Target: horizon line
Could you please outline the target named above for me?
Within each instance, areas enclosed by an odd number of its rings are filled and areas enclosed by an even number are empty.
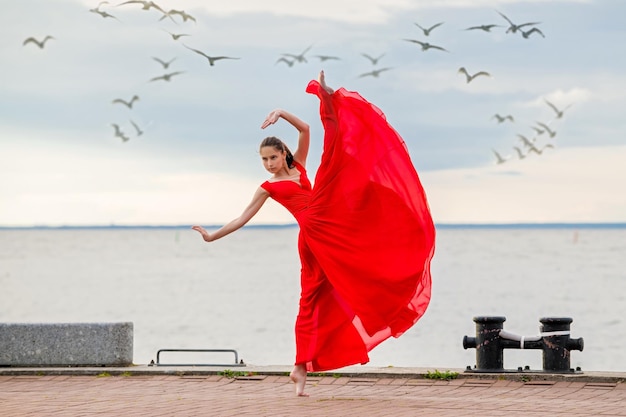
[[[569,228],[573,227],[586,228],[626,228],[626,222],[519,222],[493,223],[443,222],[441,223],[435,223],[435,228],[546,228]],[[182,229],[191,228],[192,224],[179,224],[175,225],[161,224],[114,224],[70,225],[0,225],[0,230],[22,230],[45,229]],[[287,228],[298,227],[298,223],[268,223],[266,224],[251,224],[243,226],[243,228]],[[203,226],[212,229],[221,227],[222,223],[213,225]]]

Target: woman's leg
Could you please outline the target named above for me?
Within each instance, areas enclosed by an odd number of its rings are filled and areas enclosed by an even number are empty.
[[[290,374],[290,378],[295,385],[296,389],[296,395],[299,396],[307,397],[309,396],[304,390],[306,383],[307,373],[305,364],[296,364]]]

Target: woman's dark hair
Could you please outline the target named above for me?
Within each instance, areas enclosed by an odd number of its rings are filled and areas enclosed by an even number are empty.
[[[269,136],[264,139],[261,143],[259,148],[268,147],[272,147],[280,152],[286,152],[286,161],[289,168],[294,168],[293,163],[294,158],[291,152],[282,140],[274,136]]]

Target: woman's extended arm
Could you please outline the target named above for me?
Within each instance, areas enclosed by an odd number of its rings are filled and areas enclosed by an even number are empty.
[[[306,160],[308,155],[310,139],[310,129],[308,124],[296,116],[291,113],[281,109],[276,109],[269,114],[263,123],[261,127],[263,129],[270,125],[276,123],[280,117],[288,122],[297,129],[299,133],[298,144],[296,151],[293,153],[294,159],[303,166],[306,166]]]
[[[246,224],[259,210],[263,205],[269,196],[269,193],[261,187],[259,187],[253,196],[252,200],[239,217],[229,222],[213,233],[208,233],[203,227],[196,225],[192,226],[192,229],[198,231],[206,242],[211,242],[227,235],[237,230]]]

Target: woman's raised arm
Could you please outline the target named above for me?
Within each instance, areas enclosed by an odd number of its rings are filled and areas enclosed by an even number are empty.
[[[303,166],[306,166],[306,160],[308,155],[310,140],[310,128],[308,124],[293,114],[283,109],[275,109],[266,118],[261,126],[262,130],[270,125],[276,123],[280,117],[288,122],[298,130],[299,134],[297,148],[293,154],[295,160]]]

